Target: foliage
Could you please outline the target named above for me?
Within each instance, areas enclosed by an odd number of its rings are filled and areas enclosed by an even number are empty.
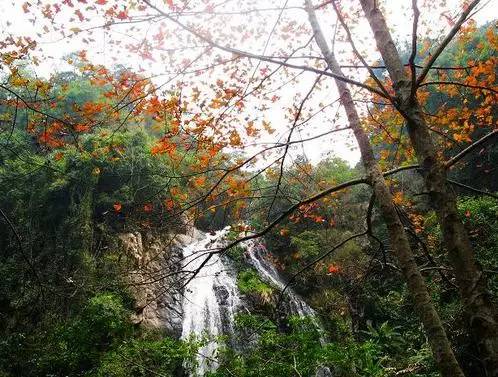
[[[498,279],[495,273],[498,267],[498,234],[496,230],[498,226],[498,199],[487,197],[466,197],[461,200],[458,207],[465,225],[468,231],[475,250],[484,271],[488,274],[489,278],[490,289],[493,295],[498,294]]]
[[[152,373],[164,376],[177,376],[181,373],[184,362],[195,366],[196,346],[177,340],[166,337],[160,340],[134,339],[125,342],[110,353],[106,354],[98,368],[91,376],[107,377],[148,376]]]
[[[321,367],[330,367],[335,375],[343,377],[350,376],[383,376],[379,350],[373,343],[353,344],[333,344],[321,345],[320,334],[306,319],[293,318],[290,323],[291,327],[288,333],[279,333],[276,326],[270,324],[260,327],[261,319],[250,320],[246,315],[243,321],[239,320],[239,325],[249,326],[253,331],[257,330],[257,338],[256,345],[243,353],[235,353],[231,348],[226,348],[221,355],[222,363],[216,372],[210,376],[227,376],[231,375],[244,376],[265,376],[314,375],[317,369]]]
[[[242,294],[253,294],[259,296],[263,302],[269,302],[272,300],[274,292],[274,288],[273,288],[262,280],[256,270],[252,269],[247,269],[238,273],[237,280],[237,286],[239,290]]]
[[[296,137],[315,129],[307,126],[312,119],[327,126],[327,136],[337,131],[342,115],[328,111],[337,101],[329,99],[329,71],[322,56],[317,56],[305,17],[293,20],[292,12],[282,12],[276,23],[257,9],[245,10],[227,2],[223,13],[203,2],[165,1],[161,6],[104,0],[48,2],[42,1],[21,4],[40,39],[43,33],[60,33],[64,40],[96,41],[91,35],[100,19],[106,34],[106,46],[140,57],[138,69],[95,64],[84,49],[65,58],[71,70],[43,77],[38,74],[39,55],[35,36],[9,36],[0,42],[1,85],[0,90],[0,250],[0,338],[0,375],[179,375],[184,364],[194,364],[198,344],[145,333],[130,323],[133,300],[119,275],[131,266],[115,244],[116,233],[127,231],[178,232],[186,219],[206,231],[244,220],[244,232],[263,229],[273,262],[285,278],[293,278],[293,287],[316,309],[328,337],[324,340],[308,319],[280,318],[273,310],[277,290],[246,265],[242,247],[227,252],[238,272],[237,285],[241,293],[256,299],[258,316],[242,315],[237,318],[237,328],[252,339],[250,343],[238,348],[228,343],[220,355],[221,366],[213,375],[267,376],[312,375],[322,366],[330,367],[336,376],[435,375],[435,364],[402,275],[377,206],[369,206],[370,189],[360,186],[307,200],[322,191],[366,174],[360,167],[351,168],[345,160],[329,156],[312,163],[304,152],[296,156]],[[469,20],[437,60],[427,76],[413,88],[413,102],[426,117],[441,159],[447,160],[496,128],[496,51],[498,44],[495,22],[480,26]],[[468,376],[483,373],[469,335],[437,217],[428,210],[430,203],[417,170],[388,177],[393,203],[411,241],[414,254],[457,355]],[[374,148],[376,164],[384,170],[417,162],[411,139],[389,73],[377,66],[374,73],[355,94],[355,101],[367,103],[361,122]],[[498,242],[498,216],[496,200],[486,197],[467,197],[459,201],[459,211],[493,295],[498,294],[497,268]],[[498,148],[490,142],[481,146],[448,172],[451,178],[480,190],[498,190],[493,174],[498,158]],[[405,64],[414,52],[412,74],[419,74],[440,42],[419,34],[401,55]],[[255,65],[258,55],[226,47],[258,43],[269,25],[275,25],[269,35],[280,41],[266,39],[264,56]],[[309,71],[320,74],[307,96],[300,92],[302,81],[291,73],[293,68]],[[354,35],[360,11],[346,1],[341,7]],[[163,84],[158,81],[165,71],[157,75],[141,67],[149,61],[176,73]],[[275,130],[267,119],[269,108],[283,117],[278,121],[289,127],[268,142]],[[110,32],[117,23],[130,32],[130,41],[125,43]],[[333,246],[363,230],[370,224],[371,236],[358,237],[337,249]],[[350,53],[343,43],[349,37],[342,26],[336,29],[341,52]],[[431,16],[446,5],[428,3],[419,6]],[[195,14],[199,28],[182,24],[184,17]],[[251,27],[241,28],[238,17],[229,16],[241,11]],[[139,41],[136,36],[142,22],[150,28]],[[351,85],[365,76],[346,71]],[[336,3],[329,2],[315,9],[326,14]],[[453,26],[455,21],[445,11],[440,15]],[[197,57],[176,51],[193,48]],[[296,92],[289,96],[285,88],[291,82]],[[288,48],[303,52],[290,59]],[[241,235],[236,230],[229,236],[232,241]],[[57,23],[68,13],[67,25]],[[289,214],[275,225],[273,221],[283,214]],[[265,146],[254,155],[252,147]],[[301,63],[292,67],[294,57]]]

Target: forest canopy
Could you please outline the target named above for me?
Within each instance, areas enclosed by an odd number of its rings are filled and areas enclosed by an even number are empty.
[[[493,2],[447,0],[437,4],[415,0],[402,4],[371,0],[252,2],[227,1],[145,0],[11,1],[0,8],[14,16],[3,21],[0,43],[0,376],[489,376],[498,376],[498,203],[497,20],[492,18]],[[216,278],[233,277],[235,284],[215,287],[215,301],[225,309],[232,288],[243,303],[218,333],[182,334],[181,323],[193,282],[218,263],[229,268],[215,272]],[[180,329],[146,325],[149,309],[170,314],[179,309]],[[211,244],[190,263],[185,253],[200,231]],[[141,296],[154,293],[154,308]],[[224,232],[223,243],[215,240],[216,232]],[[191,244],[176,241],[191,236]]]

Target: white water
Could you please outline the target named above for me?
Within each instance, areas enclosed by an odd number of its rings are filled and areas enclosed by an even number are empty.
[[[233,325],[234,315],[240,303],[239,293],[237,289],[235,276],[231,275],[218,254],[213,254],[208,263],[201,269],[199,273],[185,288],[183,303],[183,317],[182,338],[185,339],[192,335],[200,336],[209,335],[210,341],[203,347],[199,349],[197,375],[203,376],[206,371],[216,369],[217,365],[216,359],[217,343],[215,338],[223,333],[223,327],[230,329]],[[194,242],[188,245],[183,249],[184,269],[190,271],[195,271],[201,265],[208,255],[208,252],[223,246],[223,240],[228,228],[211,235],[197,231],[194,232]]]
[[[194,375],[202,376],[208,371],[216,369],[218,365],[216,361],[216,353],[218,348],[216,337],[224,334],[229,335],[233,333],[233,326],[235,314],[241,306],[240,294],[237,288],[236,279],[220,255],[215,253],[195,278],[190,281],[185,288],[183,306],[182,339],[188,339],[191,335],[200,336],[209,335],[210,341],[199,350],[198,365]],[[223,239],[230,228],[226,228],[212,235],[194,230],[193,241],[182,249],[184,258],[183,269],[189,271],[194,271],[198,269],[211,251],[221,248],[227,242]],[[283,290],[286,284],[279,275],[275,267],[270,261],[268,252],[262,243],[257,241],[249,241],[244,244],[250,262],[259,273],[262,279],[273,285],[280,290]],[[315,312],[291,289],[287,287],[286,296],[290,312],[302,316],[314,316]]]
[[[315,316],[315,311],[289,287],[286,288],[286,284],[280,276],[274,265],[270,260],[270,256],[265,246],[261,242],[252,240],[246,243],[247,248],[250,261],[253,266],[259,273],[261,277],[269,283],[273,285],[281,291],[285,289],[285,295],[290,305],[290,310],[292,314],[296,314],[302,317],[307,316]]]

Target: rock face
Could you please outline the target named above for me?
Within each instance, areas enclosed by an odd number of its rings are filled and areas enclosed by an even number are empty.
[[[182,261],[182,247],[190,240],[188,235],[177,235],[173,237],[135,232],[119,234],[119,239],[122,245],[123,255],[127,260],[126,265],[130,266],[129,270],[125,272],[125,279],[129,284],[136,303],[135,307],[136,313],[133,319],[135,323],[140,324],[146,327],[164,330],[168,334],[177,338],[181,336],[182,328],[182,279],[180,272]]]
[[[327,367],[322,366],[317,369],[315,377],[332,377],[333,375],[328,367]]]

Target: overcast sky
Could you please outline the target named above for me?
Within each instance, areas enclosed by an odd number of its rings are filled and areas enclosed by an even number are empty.
[[[113,55],[110,50],[109,40],[122,38],[125,42],[130,39],[129,35],[124,34],[125,28],[114,27],[109,31],[98,29],[92,33],[93,42],[86,44],[81,41],[86,37],[84,33],[80,34],[79,38],[63,39],[57,34],[45,32],[29,21],[33,13],[24,14],[22,7],[26,0],[0,0],[0,23],[2,38],[8,35],[29,35],[36,39],[45,57],[39,66],[34,68],[38,74],[46,76],[53,72],[71,68],[64,62],[63,57],[74,51],[85,49],[91,61],[107,65],[114,65]],[[295,156],[303,153],[310,159],[316,162],[325,155],[330,154],[341,157],[353,165],[359,160],[359,154],[350,135],[347,131],[296,147],[291,153]],[[299,80],[280,93],[281,100],[266,112],[265,116],[277,130],[276,134],[282,139],[287,137],[290,122],[284,118],[282,108],[292,102],[295,94],[307,91],[314,80],[315,74],[302,74]],[[411,28],[411,0],[383,1],[390,10],[388,20],[399,43],[403,43],[410,40]],[[423,13],[420,25],[420,35],[441,35],[441,31],[449,29],[447,18],[458,14],[462,1],[456,0],[448,0],[446,8],[450,10],[444,14],[436,9],[428,14]],[[295,133],[294,139],[304,138],[323,133],[330,129],[330,120],[337,111],[337,106],[331,106],[327,113],[316,117],[304,128]],[[151,75],[164,73],[165,64],[161,61],[146,62],[132,54],[120,54],[119,63],[137,69],[144,69]],[[377,59],[367,23],[355,26],[355,35],[359,36],[357,42],[360,48],[371,62]],[[486,6],[475,17],[479,24],[491,19],[495,15],[498,8],[498,0],[483,2]],[[313,99],[314,104],[329,102],[337,97],[334,85],[330,85]],[[285,1],[245,2],[250,7],[260,5],[257,7],[282,6]],[[59,18],[60,22],[78,26],[77,22],[68,22],[75,15],[65,9]],[[261,46],[249,42],[240,48],[254,52],[261,52]],[[136,35],[151,33],[151,25],[144,25],[136,28]],[[322,19],[322,23],[329,33],[334,20]],[[83,24],[86,26],[102,24],[102,19],[97,18]],[[275,135],[260,138],[258,142],[275,142]],[[295,17],[302,21],[303,11],[287,14],[289,18]],[[231,20],[236,23],[244,24],[246,17],[238,16]],[[288,6],[302,6],[302,0],[288,1]],[[336,50],[340,59],[344,60],[341,54],[341,45],[336,45]],[[349,72],[360,79],[365,78],[364,74]],[[276,43],[282,43],[277,35],[272,40]],[[278,12],[268,18],[277,20]],[[419,0],[420,5],[429,1]],[[94,4],[96,0],[86,0]],[[339,119],[338,126],[344,121]],[[124,5],[129,1],[121,1]],[[43,34],[38,38],[37,33]],[[117,0],[108,0],[113,3]]]

